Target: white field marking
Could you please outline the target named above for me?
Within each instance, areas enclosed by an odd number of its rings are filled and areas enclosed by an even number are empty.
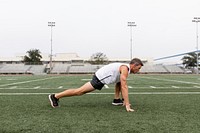
[[[176,87],[169,86],[168,88],[166,85],[166,87],[152,86],[147,87],[149,86],[146,87],[136,87],[128,86],[128,88],[139,89],[167,89],[174,88]],[[184,89],[191,89],[195,87],[177,87],[177,88]],[[112,88],[107,88],[110,89],[114,89],[114,87],[110,87]]]
[[[200,92],[133,92],[128,94],[133,95],[173,95],[171,94],[176,95],[196,95],[198,94],[199,96]],[[0,93],[0,95],[48,95],[52,93],[50,93]],[[116,93],[114,93],[86,93],[89,95],[112,95]]]
[[[200,94],[200,92],[131,92],[128,94],[134,95],[138,94],[139,95],[155,95],[168,94],[166,95],[173,94],[177,94],[175,95],[182,94]],[[92,94],[96,95],[111,94],[116,94],[114,93],[87,93],[89,94],[93,95]]]
[[[9,81],[17,80],[18,79],[5,79]]]
[[[161,94],[168,95],[173,94],[177,95],[181,95],[185,94],[183,95],[192,94],[200,94],[200,92],[137,92],[139,93],[136,92],[134,93],[128,93],[131,94],[138,94],[151,95],[151,94],[154,95],[163,95]]]
[[[179,88],[181,87],[175,86],[170,86],[173,88]]]
[[[58,89],[62,89],[63,87],[64,86],[59,86]]]
[[[16,89],[17,87],[18,86],[13,86],[8,89]]]
[[[34,87],[34,89],[38,89],[42,87],[41,86],[38,86]]]
[[[93,79],[91,79],[80,79],[83,81],[89,81]],[[130,79],[127,79],[128,82]]]
[[[152,89],[158,88],[154,86],[150,86],[150,88],[154,88]]]
[[[51,93],[0,93],[0,95],[49,95]]]
[[[90,81],[92,79],[80,79],[83,81]]]
[[[131,87],[134,89],[141,89],[139,90],[144,89],[169,89],[174,88],[172,86],[166,87],[160,87],[156,86],[155,88],[147,87]],[[50,90],[61,89],[62,91],[63,87],[62,89],[61,86],[57,88],[39,88],[39,90]],[[191,87],[179,87],[179,89],[189,89],[200,88],[200,86],[195,86]],[[25,89],[29,90],[33,89],[35,88],[14,88],[12,89],[19,90],[27,90]],[[9,89],[11,88],[0,88],[0,90],[4,90]],[[114,89],[114,87],[108,87],[110,88],[106,88],[109,89]]]
[[[104,85],[104,87],[108,89],[110,87],[108,85]]]
[[[200,86],[193,86],[196,88],[200,88]]]
[[[9,87],[11,88],[0,88],[0,90],[12,89],[15,90],[29,90],[38,89],[36,88],[13,88]],[[37,88],[40,90],[53,90],[54,89],[55,91],[55,88]]]
[[[189,84],[200,85],[200,83],[193,82],[181,81],[177,80],[163,79],[158,78],[146,77],[139,77],[142,78],[151,79],[163,81],[174,82],[180,83]]]
[[[8,84],[0,85],[0,87],[2,87],[12,85],[22,84],[27,83],[41,81],[50,79],[59,78],[61,77],[51,77],[49,78],[39,79],[26,81],[18,82]]]

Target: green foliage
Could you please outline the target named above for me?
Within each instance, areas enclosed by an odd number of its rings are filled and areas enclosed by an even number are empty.
[[[197,55],[194,51],[193,53],[189,53],[181,59],[183,60],[183,65],[185,65],[185,68],[193,68],[197,66]],[[199,53],[198,56],[200,56]]]
[[[32,49],[26,52],[28,55],[29,56],[25,55],[23,61],[24,62],[26,63],[24,64],[33,64],[38,65],[42,64],[41,59],[42,58],[41,53],[38,49]]]
[[[105,54],[101,53],[102,52],[98,52],[94,54],[91,56],[89,63],[90,62],[92,64],[106,64],[108,61],[108,59]]]

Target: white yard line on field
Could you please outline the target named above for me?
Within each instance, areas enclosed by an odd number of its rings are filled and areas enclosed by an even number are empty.
[[[92,79],[80,79],[83,81],[90,81]]]
[[[147,77],[141,77],[139,78],[152,79],[162,81],[175,82],[180,83],[189,84],[200,85],[200,83],[193,82],[183,81],[177,80],[163,79],[159,78]]]
[[[179,88],[181,87],[175,86],[170,86],[173,88]]]
[[[193,86],[196,88],[200,88],[200,86]]]
[[[198,94],[199,96],[200,92],[132,92],[128,94],[133,95],[196,95]],[[50,93],[0,93],[0,95],[48,95],[52,93]],[[89,95],[112,95],[115,93],[86,93]]]
[[[49,95],[51,93],[0,93],[0,95]]]
[[[0,88],[0,90],[12,89],[15,90],[32,90],[36,89],[41,90],[55,90],[55,88],[34,88],[36,87],[32,88],[15,88],[9,87],[11,88]]]
[[[12,78],[10,79],[5,79],[9,81],[17,80],[18,79],[14,79]]]
[[[149,87],[151,86],[147,87],[149,86],[145,87],[136,87],[128,86],[128,88],[133,89],[141,89],[139,90],[144,89],[173,89],[171,88],[178,89],[195,89],[200,88],[200,86],[186,87],[182,87],[178,86],[180,87],[176,86],[172,87],[173,86],[165,87],[153,86]],[[17,87],[3,88],[1,86],[0,90],[12,89],[15,90],[26,90],[27,89],[28,90],[35,89],[35,87],[31,88],[21,88],[20,86],[20,89],[17,85]],[[42,90],[55,90],[58,89],[56,90],[60,89],[62,90],[65,88],[62,86],[57,87],[59,88],[43,88],[41,87],[37,89]],[[109,87],[108,85],[108,88],[104,87],[107,89],[114,89],[114,87]]]
[[[158,88],[154,86],[150,86],[150,88],[154,88],[152,89]]]
[[[159,95],[166,94],[164,95],[174,94],[178,95],[179,94],[186,94],[184,95],[189,94],[200,94],[200,92],[131,92],[128,94],[133,95]],[[87,93],[93,95],[93,94],[96,95],[101,95],[106,94],[104,95],[109,94],[116,94],[114,93]]]
[[[13,85],[21,84],[33,82],[41,81],[50,79],[61,78],[59,77],[51,77],[49,78],[38,79],[32,80],[24,81],[12,83],[0,85],[0,87],[3,87]]]
[[[18,86],[13,86],[8,89],[16,89],[17,87]]]
[[[34,87],[34,89],[38,89],[42,87],[41,86],[38,86]]]
[[[62,89],[63,87],[64,86],[59,86],[58,89]]]

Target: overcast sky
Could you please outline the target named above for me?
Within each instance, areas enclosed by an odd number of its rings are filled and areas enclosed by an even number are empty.
[[[195,50],[196,48],[196,24],[191,22],[194,17],[200,17],[200,0],[0,0],[0,56],[7,57],[14,56],[19,53],[24,53],[31,49],[38,49],[43,53],[50,53],[50,27],[48,27],[48,21],[55,21],[56,25],[53,29],[53,53],[76,53],[81,57],[90,57],[93,53],[100,52],[106,54],[108,58],[130,58],[130,27],[127,26],[127,22],[130,21],[136,22],[137,26],[133,28],[133,57],[149,57],[158,58]]]

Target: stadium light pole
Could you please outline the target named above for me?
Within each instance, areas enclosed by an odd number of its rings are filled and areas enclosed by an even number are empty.
[[[195,18],[191,21],[196,23],[196,46],[197,52],[196,50],[197,58],[197,74],[199,74],[199,66],[198,68],[199,64],[198,51],[198,24],[200,21],[200,17],[193,17]]]
[[[136,26],[135,22],[128,22],[128,27],[130,27],[130,58],[132,61],[132,55],[133,57],[132,51],[132,49],[133,45],[132,47],[133,43],[132,28],[135,26]]]
[[[55,25],[55,22],[48,22],[48,26],[52,27],[51,28],[51,47],[50,60],[50,72],[51,74],[52,66],[52,58],[53,54],[52,56],[53,51],[52,46],[52,38],[53,32],[52,34],[52,29]]]

